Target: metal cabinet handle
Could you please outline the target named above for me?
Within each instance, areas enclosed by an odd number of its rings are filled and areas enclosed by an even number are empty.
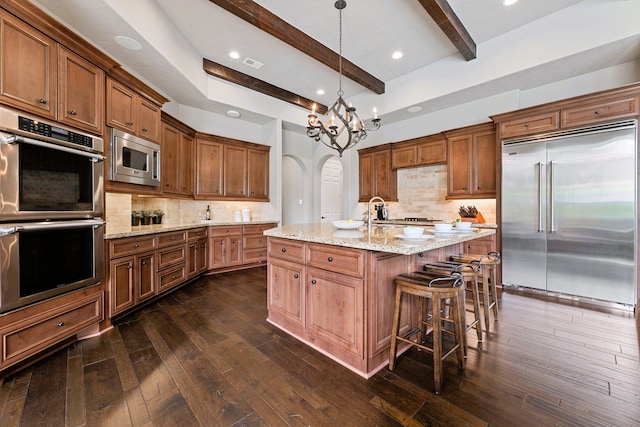
[[[142,265],[146,265],[147,263],[147,261],[142,261],[141,263]]]
[[[311,284],[315,284],[314,285],[317,283],[315,279],[314,278],[311,282]]]
[[[77,112],[73,110],[71,110],[70,113],[70,115],[74,116],[77,115]]]
[[[143,133],[144,132],[147,132],[148,130],[148,128],[142,128]]]
[[[543,201],[542,199],[543,195],[542,191],[544,183],[543,174],[543,163],[539,161],[537,165],[538,167],[538,176],[539,180],[538,185],[538,214],[537,212],[538,218],[538,232],[544,232],[544,226],[542,221],[543,215],[542,209],[543,207]]]
[[[126,268],[129,269],[133,268],[131,267],[133,266],[129,263],[130,264],[127,264]]]
[[[293,277],[296,279],[300,278],[299,277],[299,274],[296,273],[296,275],[295,273]]]
[[[424,253],[421,252],[419,253],[418,254],[419,257],[424,257]]]
[[[550,168],[549,173],[550,184],[549,191],[549,220],[550,224],[549,225],[549,233],[556,233],[557,231],[555,227],[555,221],[554,190],[554,172],[555,160],[548,163]]]
[[[127,125],[131,125],[129,126],[133,125],[133,121],[129,121],[128,120]]]
[[[333,262],[333,257],[329,256],[331,257],[328,257],[328,261],[331,262]]]
[[[282,248],[281,250],[284,254],[287,250],[286,248]]]
[[[41,104],[47,104],[47,100],[45,99],[40,99],[39,102]]]
[[[59,322],[55,325],[58,327],[60,327],[64,326],[65,323],[63,322]]]

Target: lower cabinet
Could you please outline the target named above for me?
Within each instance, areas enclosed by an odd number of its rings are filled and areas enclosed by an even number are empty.
[[[267,263],[267,237],[262,233],[266,230],[276,227],[275,223],[270,224],[243,225],[243,264]]]
[[[86,329],[95,326],[104,319],[104,292],[101,285],[98,285],[73,292],[39,303],[0,316],[0,342],[1,347],[0,370],[4,369],[23,361],[51,347],[72,337]]]
[[[187,256],[187,277],[191,278],[205,272],[208,268],[208,249],[207,228],[200,228],[198,229],[188,231]]]
[[[210,227],[209,232],[209,269],[219,269],[241,265],[243,256],[242,247],[242,226],[230,226],[228,227]]]
[[[494,251],[496,251],[496,243],[495,234],[493,235],[479,238],[474,240],[468,241],[463,244],[464,248],[462,252],[470,254],[477,254],[484,255]]]
[[[397,275],[412,271],[415,262],[411,256],[398,255],[269,237],[268,242],[267,291],[268,321],[290,333],[365,377],[369,376],[388,363],[390,339],[395,292],[394,279]],[[401,331],[408,332],[416,323],[417,314],[412,300],[407,298],[403,303]]]
[[[109,315],[113,316],[126,310],[143,301],[156,295],[157,294],[155,261],[155,252],[147,252],[145,253],[128,256],[109,261],[110,277],[111,284],[110,289],[110,306]]]

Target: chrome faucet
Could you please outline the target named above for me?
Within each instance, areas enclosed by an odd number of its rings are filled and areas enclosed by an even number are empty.
[[[368,219],[367,230],[370,235],[372,222],[371,206],[372,202],[377,199],[377,200],[381,201],[383,205],[382,208],[383,210],[386,206],[386,202],[379,196],[375,196],[369,200],[368,204],[368,208],[367,215]]]

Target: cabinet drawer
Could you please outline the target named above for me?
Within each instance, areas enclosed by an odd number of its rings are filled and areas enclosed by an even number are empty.
[[[336,247],[324,245],[317,245],[309,244],[306,251],[307,265],[339,273],[345,274],[362,278],[364,275],[364,251]]]
[[[170,269],[166,271],[158,273],[157,279],[158,287],[158,291],[161,292],[166,291],[166,290],[178,285],[186,280],[186,269],[184,264]]]
[[[242,226],[217,226],[215,227],[209,227],[208,233],[210,237],[223,237],[231,235],[242,235]]]
[[[20,321],[0,330],[0,336],[2,340],[4,349],[1,363],[3,367],[15,363],[73,335],[92,325],[96,324],[104,319],[104,291],[96,294],[90,295],[73,302]]]
[[[638,97],[631,97],[631,98],[616,100],[608,102],[588,105],[575,108],[565,109],[561,110],[561,124],[563,128],[595,123],[634,116],[638,114]]]
[[[267,247],[263,248],[257,249],[244,250],[243,257],[243,263],[246,264],[258,263],[267,261]]]
[[[396,169],[403,168],[412,167],[416,166],[417,162],[417,149],[416,145],[409,145],[411,146],[397,147],[392,147],[392,169]]]
[[[500,139],[506,139],[556,130],[560,128],[559,119],[559,111],[554,111],[546,114],[503,122],[499,124],[500,134]]]
[[[268,255],[271,257],[283,259],[304,264],[305,260],[304,244],[291,241],[272,238],[268,238]]]
[[[181,246],[167,249],[162,251],[158,251],[158,255],[157,257],[158,261],[157,270],[161,270],[169,266],[177,264],[185,261],[185,246],[183,245]]]
[[[158,247],[161,248],[182,243],[186,243],[186,235],[187,235],[186,231],[179,231],[177,232],[165,233],[158,235]]]
[[[155,249],[156,247],[156,240],[154,236],[147,236],[145,237],[139,237],[119,239],[109,241],[109,255],[110,259],[121,257]]]
[[[188,230],[187,237],[188,241],[196,240],[202,238],[206,238],[207,236],[207,229],[208,228],[205,227],[201,228]]]
[[[243,249],[267,249],[267,236],[261,235],[245,235],[243,239]]]
[[[275,223],[268,223],[270,224],[265,224],[247,225],[243,226],[243,234],[246,235],[263,235],[264,231],[273,228],[274,228],[278,225]]]

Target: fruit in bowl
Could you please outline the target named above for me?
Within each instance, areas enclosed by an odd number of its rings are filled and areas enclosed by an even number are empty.
[[[407,226],[403,228],[403,230],[404,236],[409,237],[416,238],[422,236],[425,228],[412,226]]]
[[[347,220],[339,220],[333,221],[331,222],[332,226],[338,229],[356,229],[364,225],[364,221],[360,220],[357,220],[349,219]]]
[[[441,224],[434,224],[435,231],[438,232],[447,232],[452,230],[452,226],[453,227],[451,223],[443,223]]]

